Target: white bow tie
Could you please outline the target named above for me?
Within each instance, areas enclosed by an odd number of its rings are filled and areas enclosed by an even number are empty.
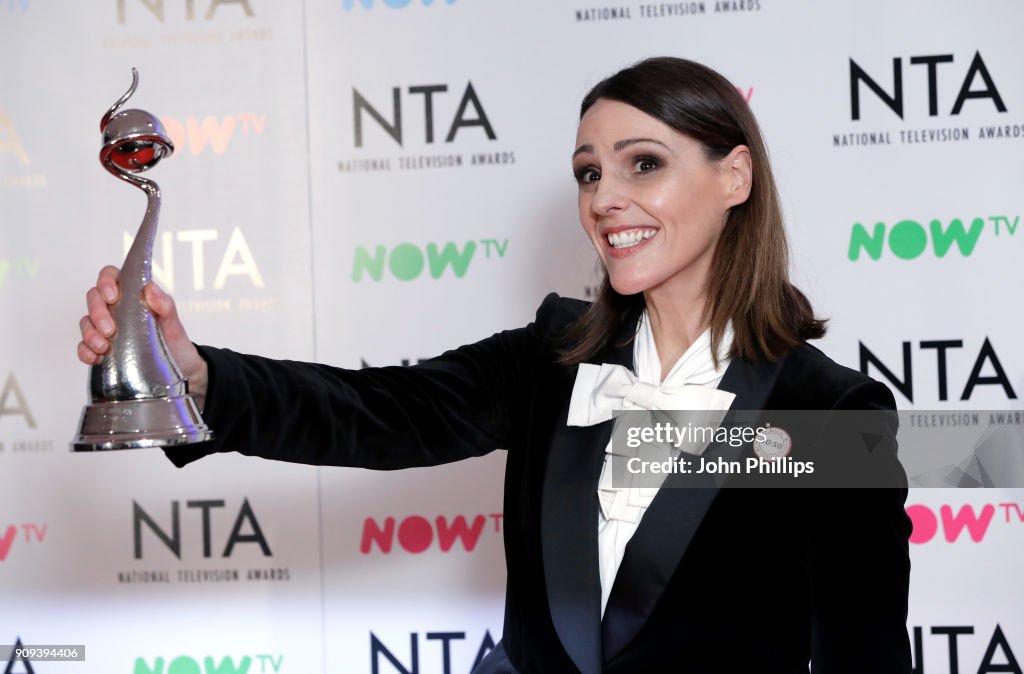
[[[568,426],[590,426],[612,419],[615,412],[625,410],[682,410],[697,413],[689,419],[697,424],[704,423],[716,425],[720,423],[735,397],[733,393],[697,384],[686,384],[679,386],[659,386],[640,382],[630,370],[621,365],[607,364],[580,364],[571,398],[567,422]],[[599,503],[605,518],[635,523],[643,512],[652,502],[660,486],[651,486],[651,476],[644,476],[644,487],[637,486],[639,475],[628,474],[629,486],[612,487],[610,462],[606,460],[601,475],[598,492]],[[636,449],[617,446],[613,449],[611,441],[606,449],[607,453],[629,458],[638,456],[645,461],[661,461],[675,457],[679,453],[668,447],[655,445],[644,445]],[[706,448],[707,442],[698,445],[680,446],[683,451],[699,455]]]
[[[701,385],[687,384],[680,386],[658,386],[640,382],[632,372],[624,366],[611,364],[594,365],[580,364],[571,397],[567,425],[572,426],[591,426],[613,418],[615,412],[622,410],[727,410],[735,397],[733,393]]]

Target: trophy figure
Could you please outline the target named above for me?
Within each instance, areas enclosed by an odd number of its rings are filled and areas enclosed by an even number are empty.
[[[111,309],[117,328],[103,361],[90,367],[89,388],[92,402],[83,409],[77,437],[71,442],[73,451],[88,451],[173,446],[212,440],[213,434],[203,420],[193,399],[188,393],[187,382],[168,350],[164,337],[143,299],[143,288],[151,279],[152,250],[156,234],[161,197],[158,184],[138,175],[173,153],[173,145],[159,120],[148,112],[133,109],[117,111],[137,90],[138,73],[133,67],[131,87],[102,118],[100,126],[104,138],[99,160],[111,174],[145,191],[148,201],[145,215],[120,272],[120,299]]]

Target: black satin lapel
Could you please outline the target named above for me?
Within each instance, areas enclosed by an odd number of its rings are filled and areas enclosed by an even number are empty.
[[[552,440],[544,479],[542,509],[542,550],[548,601],[554,627],[565,649],[582,674],[599,674],[601,670],[601,594],[597,539],[598,517],[597,486],[612,428],[612,421],[589,427],[567,427],[568,401]],[[594,360],[595,364],[608,363],[632,367],[632,344],[626,344],[620,347],[607,349]]]
[[[658,493],[645,513],[636,532],[627,545],[605,612],[602,624],[602,648],[604,661],[610,660],[631,642],[649,618],[718,491],[708,480],[708,487],[680,486],[683,480],[696,481],[700,476],[672,475]],[[719,388],[736,394],[731,410],[762,410],[778,374],[781,363],[752,362],[736,359],[727,369]],[[704,452],[728,452],[726,447],[717,444]]]
[[[566,651],[583,674],[599,674],[601,666],[600,627],[600,581],[597,551],[598,507],[596,493],[605,448],[611,433],[611,422],[591,427],[566,427],[564,414],[552,442],[543,487],[542,516],[542,538],[544,570],[550,611],[554,627]]]

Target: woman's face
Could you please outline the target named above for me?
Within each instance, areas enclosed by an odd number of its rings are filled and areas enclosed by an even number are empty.
[[[662,288],[689,298],[704,293],[714,251],[730,207],[747,200],[750,182],[750,165],[748,148],[740,145],[722,160],[710,161],[705,157],[702,144],[624,102],[600,99],[581,117],[572,167],[579,186],[579,219],[606,268],[613,288],[623,296]]]

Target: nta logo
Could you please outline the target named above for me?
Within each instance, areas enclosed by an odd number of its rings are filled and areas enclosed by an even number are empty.
[[[493,532],[500,534],[503,516],[500,512],[488,515],[480,514],[473,517],[472,523],[467,522],[466,517],[459,515],[450,520],[443,516],[436,517],[433,523],[418,515],[406,517],[397,527],[397,539],[401,548],[410,553],[417,554],[424,552],[431,546],[435,538],[435,531],[439,547],[442,552],[449,552],[457,542],[461,542],[463,549],[471,553],[477,545],[488,519],[493,520]],[[387,554],[391,552],[396,535],[396,520],[392,517],[386,517],[383,526],[373,518],[365,518],[360,549],[363,554],[370,554],[375,543],[381,553]]]
[[[1009,400],[1018,398],[990,340],[986,337],[979,350],[960,397],[960,401],[969,400],[978,385],[996,385],[1001,387]],[[914,402],[912,343],[905,340],[902,344],[902,369],[903,375],[902,380],[870,350],[863,342],[859,342],[859,368],[862,373],[869,374],[869,366],[874,366],[909,402]],[[935,354],[935,362],[939,401],[947,401],[948,397],[947,351],[963,348],[963,340],[924,340],[919,343],[920,350],[933,350]],[[981,375],[986,364],[990,364],[993,375]]]
[[[0,423],[7,417],[21,416],[28,428],[36,429],[36,422],[23,392],[12,370],[8,376],[0,392]]]
[[[193,230],[180,230],[175,233],[163,232],[159,240],[160,245],[154,252],[152,264],[153,280],[169,292],[174,292],[176,279],[175,270],[175,242],[189,245],[191,249],[192,287],[194,291],[203,291],[207,285],[206,243],[219,241],[219,232],[215,229],[197,229]],[[229,277],[236,276],[247,277],[254,288],[263,288],[265,284],[250,248],[240,228],[234,227],[220,257],[212,285],[213,290],[223,290]],[[123,231],[123,244],[126,255],[134,240],[133,235]]]
[[[142,529],[143,523],[180,561],[182,550],[182,539],[180,515],[180,502],[176,500],[171,501],[171,522],[169,535],[138,503],[133,500],[133,535],[135,559],[143,559],[142,540]],[[259,546],[264,556],[272,556],[270,548],[253,511],[247,499],[244,499],[235,519],[221,557],[230,557],[237,543],[254,543]],[[187,508],[200,510],[203,558],[212,557],[211,522],[212,509],[225,508],[225,500],[217,500],[190,500],[185,503]],[[247,523],[250,533],[243,533],[242,529]]]
[[[860,97],[861,83],[865,85],[888,107],[900,118],[904,119],[904,100],[902,58],[896,56],[893,60],[893,92],[889,93],[859,65],[851,57],[849,64],[851,120],[861,119]],[[1005,113],[1007,108],[979,52],[976,52],[967,70],[950,113],[951,116],[959,115],[967,99],[989,98],[998,112]],[[940,64],[955,62],[953,54],[910,56],[910,65],[915,66],[925,66],[928,84],[928,114],[933,117],[938,115],[938,72]],[[974,83],[980,77],[983,87],[974,89]]]
[[[366,9],[373,9],[375,4],[375,0],[343,0],[342,9],[345,11],[351,11],[357,4]],[[381,4],[392,9],[403,9],[414,4],[414,0],[380,0]],[[433,5],[435,0],[419,0],[423,6],[429,6]],[[450,5],[455,4],[456,0],[444,0],[444,2],[438,1],[438,4],[446,4]]]
[[[14,525],[10,525],[5,528],[0,526],[0,563],[6,560],[17,538],[18,526]],[[47,524],[21,524],[20,527],[24,534],[24,544],[38,544],[44,541],[47,531]]]
[[[938,662],[942,667],[926,668],[924,653],[924,628],[920,626],[913,627],[913,674],[922,674],[936,672],[947,672],[954,674],[962,671],[983,674],[994,672],[1009,672],[1018,673],[1022,671],[1010,643],[1000,625],[997,622],[978,665],[974,667],[974,662],[964,663],[960,654],[975,658],[980,649],[976,639],[966,639],[962,643],[957,637],[975,635],[975,625],[940,625],[929,628],[931,635],[938,636],[940,643],[945,636],[945,648],[939,647],[935,649],[935,653],[946,654],[945,659],[940,655]],[[973,642],[963,649],[958,648],[965,642]]]
[[[462,648],[456,647],[453,655],[452,642],[466,641],[466,632],[425,632],[424,637],[427,642],[440,642],[437,649],[425,648],[425,657],[421,657],[420,650],[419,634],[414,632],[409,635],[409,667],[405,666],[402,661],[393,651],[405,650],[398,648],[390,649],[371,631],[370,636],[371,673],[376,674],[382,671],[380,665],[381,656],[387,660],[395,671],[410,674],[421,672],[420,663],[427,663],[430,671],[441,671],[448,674],[453,671],[474,671],[495,646],[495,641],[486,629],[479,646],[475,651],[475,656],[469,666],[462,666],[461,662],[469,660],[464,656],[472,654],[473,650],[466,651]],[[474,642],[469,642],[470,649]],[[436,662],[436,667],[429,665]],[[456,667],[451,666],[454,660]]]
[[[24,165],[30,164],[30,159],[18,135],[13,122],[4,108],[0,106],[0,153],[11,153],[18,162]]]
[[[212,656],[196,658],[186,655],[170,658],[158,657],[151,662],[141,657],[136,657],[133,674],[247,674],[279,672],[283,661],[283,655],[258,654],[254,655],[244,655],[237,659],[226,655],[218,661]]]
[[[232,5],[241,9],[246,17],[254,17],[254,12],[248,0],[210,0],[204,15],[204,20],[210,20],[214,18],[219,8],[223,5]],[[142,5],[153,16],[162,23],[165,21],[165,0],[138,0],[138,4]],[[188,21],[194,21],[196,17],[196,0],[180,0],[171,4],[177,7],[182,7],[184,19]],[[128,0],[117,0],[117,19],[119,24],[127,24],[127,10]]]
[[[446,269],[450,268],[457,278],[462,278],[466,273],[478,247],[476,241],[467,241],[460,252],[456,243],[448,242],[442,247],[435,243],[427,243],[425,252],[413,243],[401,243],[392,247],[390,251],[383,245],[376,246],[372,252],[363,246],[356,246],[352,271],[352,280],[357,283],[363,280],[364,274],[368,274],[374,281],[379,281],[383,278],[385,266],[397,280],[409,281],[419,278],[426,267],[434,280],[440,278]],[[503,258],[507,250],[508,240],[483,239],[479,242],[484,248],[486,258],[490,258],[493,251],[497,258]]]
[[[357,89],[353,88],[353,116],[355,147],[363,147],[363,141],[364,114],[374,120],[398,145],[402,147],[404,134],[402,97],[401,88],[395,86],[392,90],[392,112],[389,120],[362,95]],[[459,130],[468,127],[481,127],[489,140],[495,140],[497,137],[480,100],[471,82],[468,82],[459,103],[445,138],[445,143],[453,142]],[[422,101],[424,137],[427,144],[433,144],[435,135],[434,112],[434,95],[448,92],[448,84],[430,84],[407,87],[408,96],[422,96]],[[471,107],[473,112],[469,113]]]
[[[861,259],[861,253],[865,251],[872,260],[880,259],[887,245],[892,254],[901,259],[908,260],[916,259],[928,250],[929,238],[932,251],[937,258],[944,258],[955,245],[962,257],[969,257],[974,251],[976,244],[986,228],[986,218],[973,217],[966,226],[965,221],[958,218],[951,219],[945,228],[940,219],[932,219],[926,227],[916,220],[908,219],[902,220],[888,227],[885,222],[876,222],[871,231],[861,223],[855,223],[851,231],[848,253],[848,260],[855,261]],[[991,223],[994,236],[1014,236],[1019,225],[1020,215],[1008,216],[989,216],[987,221]]]

